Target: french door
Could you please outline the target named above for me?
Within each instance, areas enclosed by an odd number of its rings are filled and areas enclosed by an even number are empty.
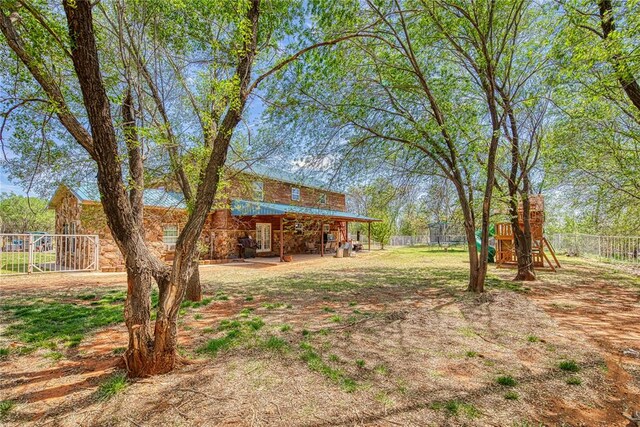
[[[256,223],[256,239],[257,247],[256,252],[271,252],[271,223]]]

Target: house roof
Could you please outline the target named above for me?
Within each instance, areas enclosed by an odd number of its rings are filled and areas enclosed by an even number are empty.
[[[231,213],[235,216],[285,215],[304,215],[320,217],[331,217],[364,222],[380,221],[379,220],[354,213],[325,209],[284,204],[242,200],[231,200]],[[145,189],[143,196],[144,205],[150,207],[157,207],[169,209],[187,209],[182,193],[168,191],[164,189]],[[74,187],[62,183],[49,203],[49,207],[55,207],[64,194],[62,190],[66,188],[81,202],[93,202],[100,203],[100,198],[97,186],[93,185],[85,185]]]
[[[145,189],[143,195],[143,202],[145,206],[172,209],[187,209],[182,193],[169,191],[161,188]],[[61,189],[65,188],[71,192],[80,202],[95,202],[100,203],[100,194],[96,185],[85,184],[78,186],[73,186],[61,184],[49,203],[49,207],[55,206],[61,196]]]
[[[381,221],[378,219],[372,218],[354,213],[340,211],[301,206],[284,204],[242,200],[231,200],[231,213],[235,216],[253,216],[276,215],[304,215],[320,217],[331,217],[364,222],[368,222]]]
[[[273,167],[258,163],[251,163],[242,161],[231,166],[232,169],[249,174],[297,185],[314,188],[337,193],[344,193],[341,189],[331,187],[320,178],[318,174],[312,171],[300,169],[298,172],[292,172],[280,167]]]

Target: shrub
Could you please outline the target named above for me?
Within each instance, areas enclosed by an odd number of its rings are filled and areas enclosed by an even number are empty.
[[[580,370],[580,366],[573,360],[564,360],[559,363],[558,366],[561,370],[569,372],[579,372]]]
[[[503,386],[512,387],[516,385],[517,385],[517,381],[511,376],[500,376],[496,378],[496,383],[497,383]]]

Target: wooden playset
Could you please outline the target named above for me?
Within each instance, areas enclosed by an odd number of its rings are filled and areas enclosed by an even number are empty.
[[[544,223],[545,219],[544,208],[544,200],[542,195],[530,195],[530,222],[532,238],[532,252],[534,267],[539,268],[543,268],[547,267],[554,271],[557,268],[561,267],[553,248],[544,235]],[[496,261],[497,267],[509,267],[517,265],[514,237],[511,222],[505,222],[503,223],[497,223],[495,229],[496,251]],[[518,212],[518,220],[520,228],[524,229],[524,219],[522,203],[520,201]],[[554,262],[552,263],[547,253],[547,250]]]

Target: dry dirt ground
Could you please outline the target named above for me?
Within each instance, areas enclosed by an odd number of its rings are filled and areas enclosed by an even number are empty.
[[[564,268],[557,273],[541,272],[538,281],[522,285],[508,281],[514,271],[491,268],[486,294],[478,298],[465,292],[466,253],[453,251],[443,252],[422,248],[406,248],[368,253],[352,259],[321,258],[310,262],[268,266],[251,264],[210,266],[200,270],[207,300],[201,305],[183,308],[180,323],[180,351],[186,362],[171,374],[125,382],[118,368],[127,333],[120,320],[125,278],[122,274],[43,275],[0,280],[0,425],[65,426],[331,426],[335,425],[478,426],[631,426],[622,415],[640,407],[640,278],[601,264],[562,257]]]

